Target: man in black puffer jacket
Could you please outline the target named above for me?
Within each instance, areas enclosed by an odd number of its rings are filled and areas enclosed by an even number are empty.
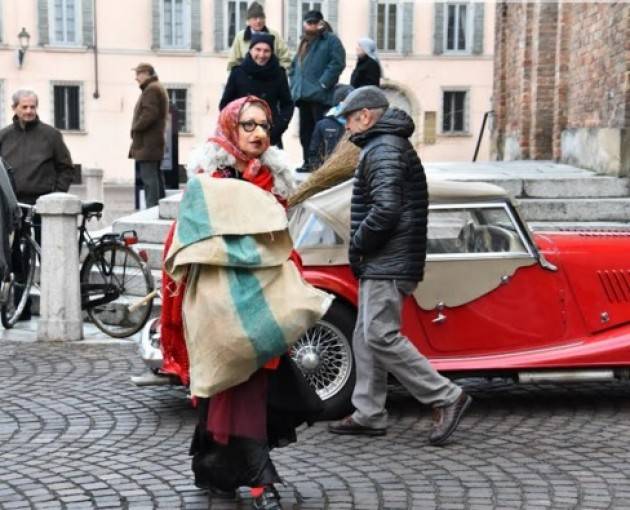
[[[359,300],[353,347],[356,364],[356,383],[352,399],[356,411],[342,420],[329,425],[329,431],[338,434],[385,435],[387,425],[387,413],[385,406],[387,391],[387,375],[390,371],[418,401],[434,406],[434,420],[429,440],[432,445],[442,445],[454,431],[472,400],[458,386],[439,374],[400,331],[400,322],[403,299],[413,291],[423,276],[426,247],[428,197],[425,173],[419,158],[409,140],[415,128],[413,121],[404,111],[389,106],[385,95],[376,86],[358,88],[348,96],[340,113],[346,118],[346,128],[352,135],[350,140],[362,149],[355,177],[351,207],[351,228],[349,257],[352,269],[359,280]]]

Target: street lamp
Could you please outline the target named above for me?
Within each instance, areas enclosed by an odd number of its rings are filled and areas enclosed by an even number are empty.
[[[29,47],[30,38],[30,34],[26,30],[24,26],[19,34],[18,33],[19,47],[17,53],[18,64],[20,68],[22,67],[26,51]]]

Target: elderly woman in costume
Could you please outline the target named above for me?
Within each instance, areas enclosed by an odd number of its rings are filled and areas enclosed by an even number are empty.
[[[212,492],[230,492],[242,486],[250,486],[255,510],[281,509],[274,484],[282,481],[268,453],[271,448],[296,441],[295,427],[304,422],[311,422],[321,409],[321,402],[286,353],[291,345],[324,314],[330,303],[330,296],[308,285],[301,277],[289,234],[284,206],[293,187],[289,169],[283,162],[282,151],[270,146],[271,112],[266,102],[252,95],[230,102],[220,113],[216,134],[197,152],[193,166],[197,174],[189,182],[181,203],[177,223],[171,230],[165,250],[165,271],[179,289],[166,299],[165,308],[175,311],[181,305],[179,317],[164,317],[166,326],[176,330],[179,324],[183,325],[189,363],[191,394],[198,399],[199,420],[191,446],[195,484]]]

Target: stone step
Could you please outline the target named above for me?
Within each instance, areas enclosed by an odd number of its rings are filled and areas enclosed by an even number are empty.
[[[159,218],[164,219],[175,219],[177,216],[180,201],[181,201],[182,194],[177,194],[160,200],[159,207]]]
[[[523,179],[523,186],[522,197],[541,198],[556,198],[560,197],[567,198],[610,198],[615,197],[624,198],[630,196],[630,180],[626,178],[620,178],[608,176],[599,176],[597,177],[575,178]]]
[[[482,180],[504,188],[511,196],[521,198],[607,198],[616,197],[621,198],[630,196],[630,180],[626,178],[621,178],[606,176],[596,176],[592,177],[544,178],[523,178],[495,177]],[[473,175],[469,176],[454,176],[453,180],[468,182],[480,182],[479,176]]]
[[[144,250],[148,257],[148,263],[153,273],[155,271],[161,271],[162,265],[163,248],[163,244],[159,243],[146,243],[142,242],[135,245],[136,250]],[[154,279],[156,279],[156,275],[154,273]],[[159,277],[161,281],[161,273]]]
[[[148,243],[162,243],[164,240],[173,221],[172,219],[161,219],[158,215],[158,207],[153,208],[137,212],[114,221],[111,228],[115,232],[121,232],[127,230],[135,230],[138,234],[139,239],[143,242]]]
[[[563,222],[626,222],[630,217],[630,198],[609,198],[587,199],[572,198],[568,199],[549,199],[539,198],[537,199],[519,199],[517,202],[521,213],[528,222],[544,221]]]

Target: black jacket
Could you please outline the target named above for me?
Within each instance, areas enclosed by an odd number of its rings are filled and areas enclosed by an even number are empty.
[[[428,210],[428,194],[425,174],[419,157],[408,139],[416,128],[412,120],[404,111],[391,107],[373,127],[363,133],[353,135],[350,140],[363,149],[355,176],[351,206],[351,235],[349,257],[353,271],[357,277],[367,279],[388,279],[420,281],[423,275],[426,247],[426,230]]]
[[[271,145],[277,145],[281,140],[281,136],[287,128],[293,114],[294,107],[285,70],[279,64],[277,58],[274,54],[265,66],[257,65],[248,53],[243,63],[232,68],[219,106],[222,110],[227,104],[236,99],[249,95],[253,95],[265,100],[271,108],[273,117],[273,125],[271,135]]]
[[[380,86],[381,72],[381,66],[377,61],[366,55],[364,55],[357,60],[356,66],[352,73],[350,84],[355,88],[369,85]]]
[[[314,170],[320,167],[324,161],[333,151],[344,133],[345,129],[343,125],[334,116],[327,116],[316,123],[309,148],[309,156],[308,165],[310,169]]]
[[[13,169],[17,196],[20,201],[33,204],[39,196],[52,192],[59,191],[66,192],[70,186],[74,173],[74,169],[69,151],[64,142],[61,133],[53,127],[42,122],[38,118],[26,124],[23,129],[20,125],[18,119],[14,116],[13,123],[0,131],[0,154]]]

